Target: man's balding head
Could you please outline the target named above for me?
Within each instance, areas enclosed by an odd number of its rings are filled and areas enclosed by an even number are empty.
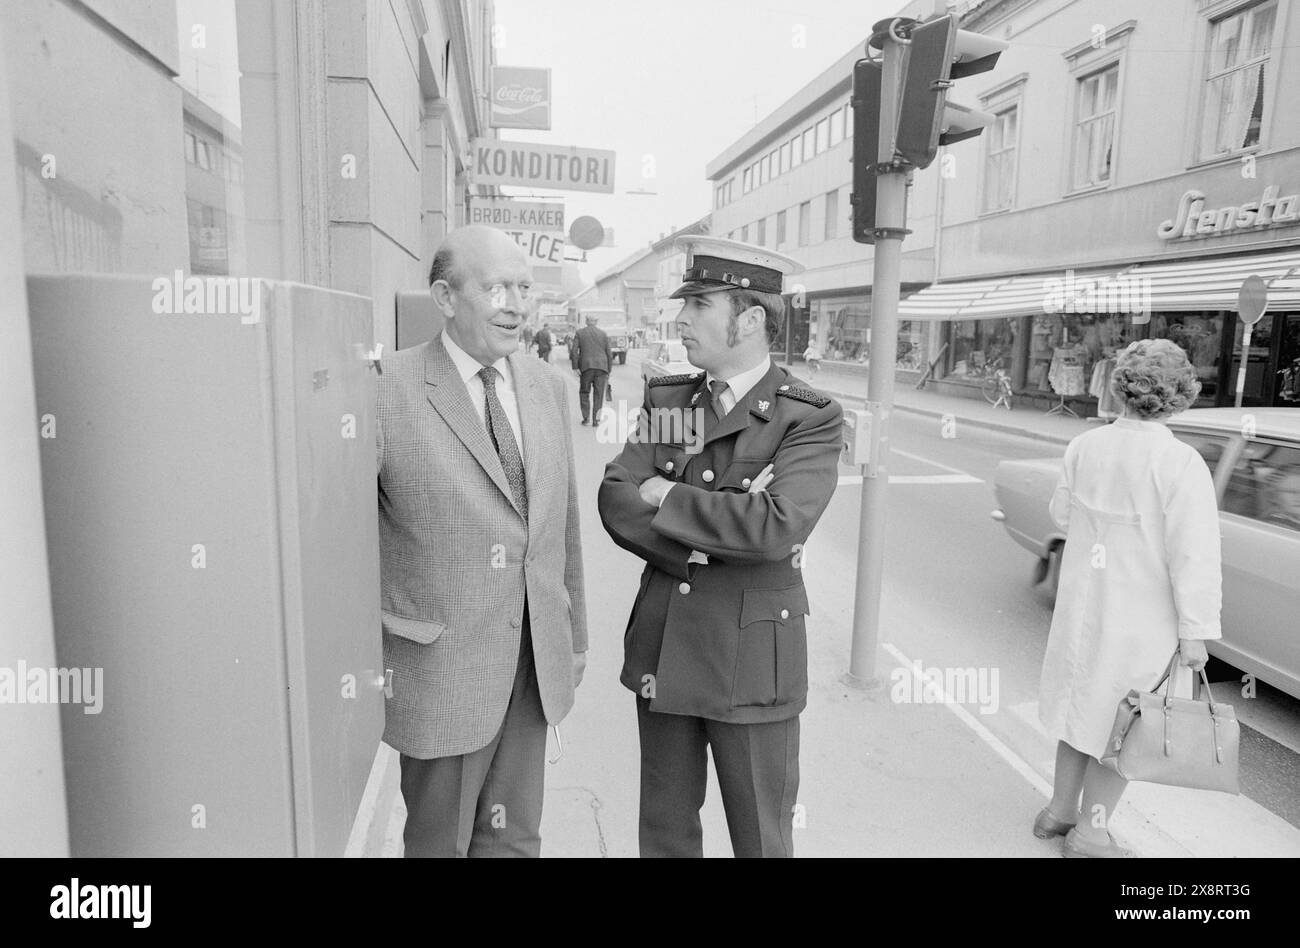
[[[463,286],[466,279],[474,277],[479,263],[497,253],[507,256],[516,256],[526,264],[526,257],[515,241],[504,232],[484,225],[475,224],[455,229],[446,236],[434,256],[429,275],[430,286],[442,279],[457,290]]]

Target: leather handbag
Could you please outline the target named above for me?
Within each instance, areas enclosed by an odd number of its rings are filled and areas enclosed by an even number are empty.
[[[1150,692],[1132,690],[1118,705],[1115,721],[1101,761],[1125,779],[1238,794],[1239,726],[1232,706],[1214,701],[1203,667],[1198,673],[1205,699],[1173,697],[1172,680],[1178,657],[1176,650],[1163,676]]]

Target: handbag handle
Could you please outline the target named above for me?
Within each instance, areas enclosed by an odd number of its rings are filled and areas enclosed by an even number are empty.
[[[1151,691],[1156,694],[1162,685],[1165,685],[1163,724],[1164,724],[1164,749],[1166,757],[1172,755],[1172,739],[1170,731],[1171,712],[1173,704],[1172,683],[1173,674],[1180,651],[1176,648],[1163,675]],[[1220,733],[1220,716],[1203,666],[1197,670],[1210,710],[1213,729],[1213,739],[1215,747],[1215,758],[1218,763],[1223,763],[1223,751]]]

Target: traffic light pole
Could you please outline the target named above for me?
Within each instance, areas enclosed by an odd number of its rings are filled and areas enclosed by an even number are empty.
[[[876,231],[873,260],[870,346],[867,401],[873,417],[870,429],[871,455],[878,463],[867,467],[862,482],[854,618],[849,681],[868,689],[880,687],[876,672],[883,576],[887,488],[889,476],[889,443],[888,430],[893,412],[900,287],[902,241],[907,232],[905,198],[909,165],[895,160],[894,145],[905,45],[889,30],[884,41],[880,101],[880,142],[877,156]]]

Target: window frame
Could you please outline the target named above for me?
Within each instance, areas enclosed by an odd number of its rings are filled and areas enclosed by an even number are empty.
[[[784,209],[778,211],[776,216],[775,239],[773,246],[776,249],[780,249],[785,243],[788,236],[787,219],[787,211]]]
[[[838,238],[839,194],[839,188],[825,192],[824,196],[825,202],[825,214],[823,232],[823,241],[830,241]]]
[[[1072,78],[1069,107],[1071,120],[1066,126],[1063,146],[1068,159],[1062,164],[1061,195],[1067,197],[1116,187],[1121,166],[1123,139],[1122,133],[1127,71],[1127,54],[1130,38],[1137,25],[1136,20],[1128,20],[1107,31],[1100,47],[1094,46],[1091,41],[1080,44],[1062,53]],[[1077,145],[1078,114],[1082,82],[1113,67],[1117,67],[1114,131],[1112,145],[1111,175],[1107,182],[1084,186],[1075,187],[1075,160]]]
[[[1198,86],[1196,94],[1189,97],[1189,108],[1193,110],[1186,125],[1191,134],[1188,143],[1188,169],[1241,160],[1242,156],[1264,151],[1269,148],[1268,131],[1272,129],[1278,108],[1280,72],[1278,31],[1291,13],[1283,0],[1219,0],[1213,3],[1202,0],[1198,13],[1200,17],[1196,46],[1198,53],[1195,67]],[[1278,63],[1270,73],[1266,68],[1264,88],[1265,104],[1261,115],[1259,140],[1254,144],[1211,155],[1202,154],[1202,142],[1205,132],[1206,111],[1209,102],[1210,68],[1213,56],[1210,44],[1215,28],[1224,21],[1243,14],[1249,10],[1271,4],[1274,8],[1273,32],[1270,38],[1269,55],[1264,61]],[[1247,68],[1243,64],[1236,69]]]

